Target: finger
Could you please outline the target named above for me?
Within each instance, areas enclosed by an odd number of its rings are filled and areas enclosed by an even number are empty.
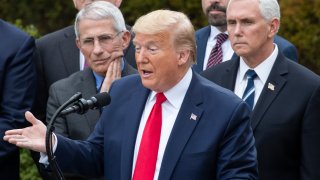
[[[5,135],[21,135],[23,131],[22,129],[14,129],[12,130],[7,130],[5,133]]]
[[[27,111],[25,113],[25,117],[27,121],[31,123],[33,125],[35,125],[39,123],[40,121],[34,117],[34,116],[31,112]]]

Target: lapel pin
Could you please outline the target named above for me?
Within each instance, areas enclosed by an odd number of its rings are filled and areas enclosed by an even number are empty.
[[[273,92],[275,90],[275,86],[273,84],[269,83],[268,84],[268,89],[272,90]]]
[[[196,115],[192,113],[190,117],[190,119],[196,121],[197,120],[197,116]]]

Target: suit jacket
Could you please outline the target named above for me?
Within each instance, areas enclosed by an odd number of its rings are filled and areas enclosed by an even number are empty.
[[[60,80],[56,82],[50,87],[47,108],[47,123],[49,123],[51,118],[57,109],[72,96],[77,92],[81,92],[84,99],[88,99],[97,93],[96,82],[92,70],[89,68],[87,68],[82,71],[78,71],[67,78]],[[86,114],[81,115],[75,113],[67,115],[64,117],[58,117],[55,122],[55,132],[64,136],[74,139],[84,140],[88,138],[100,116],[100,109],[93,110],[89,110]],[[127,63],[126,63],[122,72],[122,77],[131,74],[138,73],[135,69]]]
[[[206,26],[196,31],[196,35],[197,53],[197,62],[198,63],[194,64],[193,69],[197,72],[202,72],[203,70],[203,66],[206,50],[207,42],[210,35],[211,30],[211,26]],[[292,60],[296,62],[298,62],[298,54],[297,50],[295,46],[285,39],[277,35],[276,35],[274,39],[274,42],[278,45],[279,51],[281,51],[287,57]],[[235,58],[236,55],[234,54],[235,55],[231,58]]]
[[[0,137],[3,137],[6,130],[21,128],[27,126],[24,116],[25,111],[30,110],[35,98],[36,72],[32,57],[34,50],[34,39],[12,25],[0,19],[0,95]],[[0,138],[0,175],[1,179],[19,180],[19,149],[15,146],[4,141],[3,138]]]
[[[232,178],[257,179],[256,157],[252,132],[250,127],[248,106],[231,92],[208,81],[194,72],[192,80],[186,94],[169,138],[163,158],[159,176],[159,180],[176,179],[218,179],[222,180]],[[111,105],[105,108],[93,132],[86,141],[74,141],[58,135],[58,145],[55,153],[60,166],[63,171],[81,173],[87,176],[96,176],[104,173],[105,179],[126,180],[131,180],[134,149],[140,121],[150,90],[143,87],[139,75],[125,77],[114,82],[110,90],[112,100]],[[130,89],[130,93],[126,92]]]
[[[297,180],[299,179],[312,180],[320,179],[320,143],[319,139],[320,135],[320,110],[320,77],[302,66],[289,60],[279,51],[278,56],[252,113],[252,126],[254,133],[258,155],[259,173],[259,179],[264,180]],[[223,87],[234,90],[239,63],[239,58],[222,63],[203,72],[203,76]],[[274,85],[274,91],[270,86],[270,84]]]
[[[36,41],[37,50],[34,57],[37,64],[38,78],[39,76],[37,101],[32,111],[35,116],[39,119],[45,122],[46,108],[47,101],[49,88],[52,84],[58,80],[65,78],[74,73],[80,70],[79,57],[80,53],[78,48],[76,45],[76,37],[75,33],[74,26],[69,26],[67,27],[44,36]],[[131,42],[125,52],[124,56],[127,61],[131,63],[136,67],[135,60],[135,51],[131,40]],[[127,28],[131,28],[128,25]]]

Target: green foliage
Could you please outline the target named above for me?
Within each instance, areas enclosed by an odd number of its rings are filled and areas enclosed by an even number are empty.
[[[320,75],[320,59],[317,51],[320,47],[320,1],[316,0],[281,0],[280,4],[282,8],[282,13],[281,26],[279,34],[280,34],[295,44],[299,52],[299,62]]]
[[[17,19],[16,21],[15,19],[14,25],[28,33],[30,35],[34,37],[35,38],[39,38],[40,36],[37,28],[33,25],[32,24],[30,25],[23,26],[22,23],[21,19]]]
[[[38,172],[37,168],[32,159],[29,151],[25,149],[21,149],[20,152],[20,176],[21,180],[41,180],[41,178]]]

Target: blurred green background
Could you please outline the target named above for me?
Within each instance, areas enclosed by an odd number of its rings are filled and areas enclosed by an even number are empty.
[[[281,8],[281,26],[279,34],[293,43],[297,48],[299,52],[299,62],[316,73],[320,75],[320,56],[316,54],[320,47],[320,0],[279,0]],[[71,0],[57,0],[53,1],[43,0],[1,0],[0,14],[0,18],[13,23],[23,29],[36,38],[61,28],[72,24],[76,13]],[[200,0],[123,0],[122,4],[120,8],[124,15],[127,24],[133,25],[136,19],[142,15],[152,10],[159,9],[168,9],[181,11],[187,14],[193,23],[196,29],[200,28],[207,25],[207,21],[203,14]],[[21,180],[35,180],[40,179],[38,174],[28,154],[28,151],[22,151],[21,156]]]

